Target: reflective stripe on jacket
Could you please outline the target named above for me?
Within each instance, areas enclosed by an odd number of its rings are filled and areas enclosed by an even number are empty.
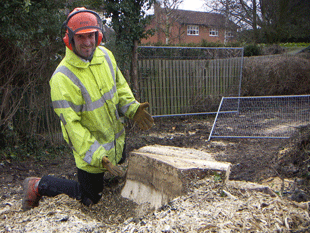
[[[97,47],[92,58],[91,62],[84,61],[67,48],[65,57],[58,66],[53,75],[50,81],[52,105],[56,113],[60,118],[62,131],[65,139],[72,147],[77,167],[91,173],[99,173],[104,171],[102,164],[102,157],[106,155],[115,166],[121,159],[125,140],[125,130],[120,117],[120,114],[132,119],[140,104],[135,99],[130,88],[122,74],[118,68],[114,56],[110,51],[103,47]]]

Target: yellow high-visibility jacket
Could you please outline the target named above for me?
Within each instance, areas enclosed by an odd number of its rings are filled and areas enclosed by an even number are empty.
[[[56,113],[60,118],[62,131],[64,137],[68,144],[73,147],[73,152],[76,164],[78,168],[91,173],[100,173],[106,170],[102,166],[102,157],[106,155],[115,166],[121,160],[125,139],[125,130],[121,120],[122,115],[132,120],[140,104],[136,101],[128,84],[118,68],[114,57],[112,53],[104,47],[98,46],[95,51],[91,62],[85,61],[80,58],[72,51],[66,48],[66,55],[53,74],[50,81],[52,105]]]

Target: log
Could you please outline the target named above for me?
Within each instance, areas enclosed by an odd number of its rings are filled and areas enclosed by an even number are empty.
[[[173,199],[177,197],[188,193],[190,185],[196,180],[215,174],[220,176],[223,183],[228,180],[230,171],[231,164],[222,162],[215,161],[212,155],[208,153],[193,149],[156,145],[151,146],[147,146],[131,152],[128,161],[128,168],[125,185],[122,190],[121,195],[139,204],[149,203],[151,207],[158,208],[166,204]]]

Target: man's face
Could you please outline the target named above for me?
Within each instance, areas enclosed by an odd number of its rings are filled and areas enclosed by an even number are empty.
[[[74,38],[74,50],[76,53],[76,54],[85,59],[89,58],[93,53],[96,47],[96,39],[95,32],[91,32],[93,33],[77,34],[75,34],[73,38]]]

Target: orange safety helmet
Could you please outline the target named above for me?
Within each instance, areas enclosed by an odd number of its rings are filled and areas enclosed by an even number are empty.
[[[88,10],[84,7],[79,7],[81,8],[76,8],[68,15],[67,19],[63,24],[62,29],[62,31],[64,27],[66,31],[65,37],[64,35],[63,40],[66,46],[71,50],[73,49],[74,42],[73,41],[73,36],[76,34],[82,34],[87,33],[96,32],[96,41],[97,47],[101,42],[104,36],[103,35],[103,29],[102,22],[99,15],[95,12],[90,10]]]

